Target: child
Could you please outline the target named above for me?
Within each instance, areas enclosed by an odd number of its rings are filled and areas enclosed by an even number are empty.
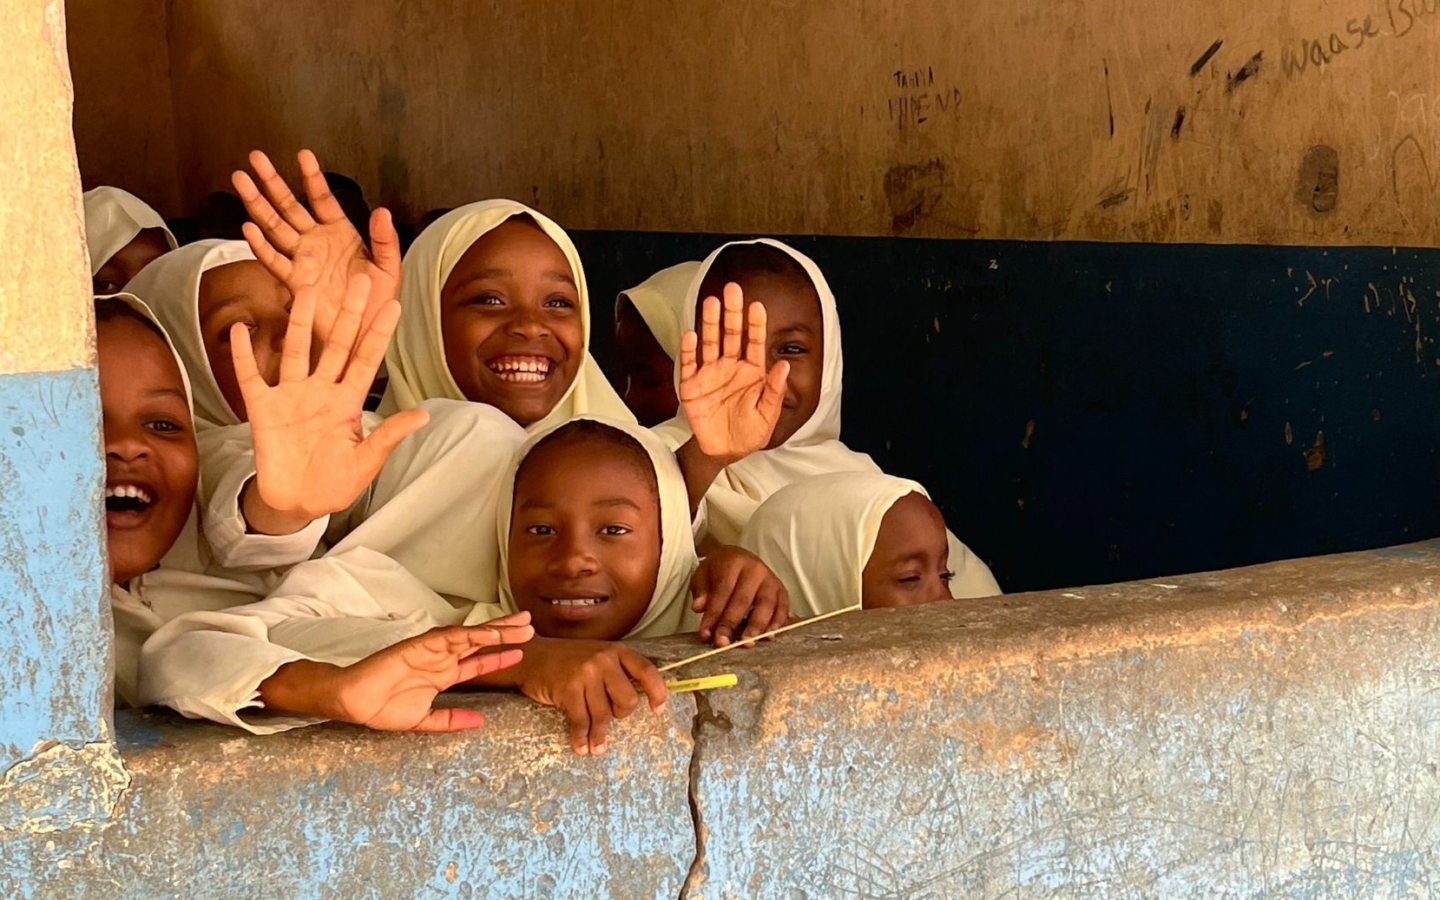
[[[943,517],[922,486],[915,482],[877,473],[845,472],[817,476],[783,488],[760,505],[743,532],[739,545],[761,558],[786,586],[798,616],[804,618],[843,608],[861,600],[866,609],[908,606],[948,599],[990,596],[996,593],[987,569],[966,550],[961,558],[954,558]]]
[[[122,290],[150,262],[177,247],[177,241],[159,214],[134,195],[115,187],[101,186],[86,192],[83,196],[86,238],[89,253],[94,293],[98,295],[114,294]]]
[[[632,421],[632,417],[588,352],[590,318],[585,277],[578,254],[565,232],[549,218],[513,200],[488,200],[460,207],[440,218],[416,239],[405,258],[401,297],[404,314],[387,359],[390,382],[379,411],[388,414],[433,398],[468,400],[494,405],[532,433],[585,413]]]
[[[636,680],[656,711],[663,707],[667,691],[654,665],[619,641],[689,631],[700,622],[699,612],[742,605],[752,610],[744,639],[788,621],[788,599],[778,581],[751,554],[732,548],[697,567],[685,486],[673,454],[647,430],[628,424],[583,417],[531,437],[508,468],[497,513],[501,582],[497,597],[470,605],[439,594],[401,566],[360,544],[296,567],[271,598],[248,607],[184,617],[167,625],[145,647],[141,678],[144,701],[167,704],[187,715],[223,721],[260,733],[336,718],[359,721],[335,696],[327,666],[348,666],[396,639],[427,630],[488,622],[532,622],[536,635],[518,665],[471,679],[474,686],[509,687],[566,712],[576,753],[604,753],[609,722],[632,712],[639,704]],[[732,588],[690,599],[692,576],[696,585],[725,584]],[[263,720],[243,712],[258,705],[268,710]],[[451,557],[472,552],[457,543]]]
[[[639,285],[618,295],[616,306],[616,339],[625,378],[624,402],[644,427],[654,427],[674,417],[680,407],[675,385],[674,361],[679,351],[681,332],[679,307],[684,304],[691,281],[700,268],[700,262],[685,262],[659,271]]]
[[[735,542],[760,503],[782,488],[818,475],[834,472],[881,472],[868,456],[851,450],[839,439],[843,369],[840,325],[834,296],[818,267],[808,257],[777,241],[762,239],[725,244],[706,259],[681,309],[683,329],[692,330],[703,305],[716,305],[715,296],[725,293],[727,309],[733,301],[764,308],[768,327],[766,361],[788,365],[782,408],[766,449],[726,465],[705,493],[703,514],[706,537],[724,544]],[[684,413],[656,429],[671,446],[683,449],[697,436]],[[682,343],[682,356],[695,357],[694,338]],[[969,553],[952,537],[951,554],[958,559]],[[753,314],[747,316],[746,334],[753,325]],[[696,363],[702,373],[707,363],[702,359]]]

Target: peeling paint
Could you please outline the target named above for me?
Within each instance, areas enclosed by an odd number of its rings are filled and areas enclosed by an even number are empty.
[[[0,832],[18,832],[40,834],[74,830],[89,831],[108,826],[132,779],[113,742],[98,742],[83,745],[78,751],[64,744],[53,744],[9,768],[0,779]]]

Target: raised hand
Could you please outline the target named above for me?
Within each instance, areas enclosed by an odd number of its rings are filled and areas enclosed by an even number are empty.
[[[298,201],[263,151],[253,151],[248,158],[260,185],[242,170],[232,174],[232,182],[253,221],[244,225],[244,236],[258,260],[295,295],[307,287],[321,287],[315,319],[315,333],[326,340],[340,311],[337,303],[344,293],[348,277],[362,273],[371,279],[363,324],[368,324],[386,303],[397,296],[401,277],[400,243],[388,210],[375,209],[370,222],[371,251],[367,248],[329,188],[315,155],[307,149],[298,154],[304,189],[314,215]]]
[[[478,711],[460,708],[433,708],[434,700],[443,691],[520,663],[524,655],[518,648],[486,653],[490,648],[524,643],[534,636],[527,612],[481,625],[438,628],[396,644],[343,668],[323,663],[304,661],[283,666],[260,686],[260,694],[268,709],[321,717],[386,731],[451,732],[482,727],[485,719]]]
[[[703,302],[701,334],[689,330],[681,337],[679,397],[696,442],[703,455],[728,464],[767,447],[781,412],[790,363],[780,360],[766,373],[767,316],[762,303],[750,304],[742,356],[742,325],[746,317],[743,293],[738,284],[728,283],[724,289],[722,341],[722,303],[713,296]],[[697,344],[701,363],[697,364]]]
[[[392,300],[384,304],[365,328],[361,324],[370,290],[369,279],[363,274],[350,277],[341,307],[312,374],[310,367],[313,322],[320,287],[304,287],[296,293],[284,343],[278,384],[270,387],[259,374],[247,327],[239,322],[231,329],[232,357],[253,437],[256,473],[242,500],[245,518],[253,530],[269,534],[291,534],[315,519],[348,508],[373,481],[387,457],[401,441],[428,423],[428,412],[412,409],[387,418],[367,438],[362,431],[363,403],[399,319],[400,305]]]

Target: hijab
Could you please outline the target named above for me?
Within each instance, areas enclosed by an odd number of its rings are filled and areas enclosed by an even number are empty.
[[[702,264],[696,261],[681,263],[656,272],[639,285],[621,293],[617,298],[617,318],[620,305],[627,300],[633,305],[663,350],[673,361],[678,357],[682,332],[681,322],[691,283]]]
[[[161,216],[140,199],[122,189],[102,185],[83,194],[86,239],[90,258],[90,269],[92,277],[117,253],[124,248],[145,229],[161,229],[172,251],[178,247],[177,241]]]
[[[599,422],[632,438],[644,449],[652,464],[658,487],[661,527],[661,555],[654,593],[645,612],[637,623],[622,639],[657,637],[695,631],[701,618],[691,610],[690,580],[698,564],[691,528],[688,497],[683,477],[673,453],[650,431],[632,423],[587,416],[577,417]],[[560,425],[530,436],[515,455],[503,485],[498,511],[500,591],[497,603],[479,606],[470,615],[465,624],[477,624],[519,611],[508,581],[509,541],[516,475],[525,457]]]
[[[633,417],[588,351],[591,327],[587,284],[577,249],[561,227],[544,215],[516,201],[498,199],[475,202],[458,208],[439,218],[417,238],[404,258],[400,297],[402,308],[401,318],[386,359],[390,381],[379,411],[385,415],[413,407],[428,399],[468,400],[456,383],[446,361],[441,321],[441,293],[447,279],[466,251],[481,237],[515,216],[528,216],[560,248],[570,266],[578,292],[585,355],[569,388],[548,415],[525,429],[531,434],[544,431],[579,415],[590,414],[633,422]]]
[[[157,259],[139,273],[126,289],[148,303],[169,335],[186,369],[192,374],[194,390],[194,407],[197,429],[239,425],[240,421],[223,395],[212,371],[201,330],[199,307],[200,282],[205,272],[232,263],[255,260],[255,256],[245,241],[206,240],[190,244]]]

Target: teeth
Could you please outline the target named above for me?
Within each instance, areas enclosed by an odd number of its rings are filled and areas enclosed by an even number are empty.
[[[587,607],[596,605],[602,601],[602,598],[550,598],[548,602],[557,606],[574,607]]]
[[[136,499],[145,504],[153,502],[152,496],[142,488],[134,485],[122,485],[107,486],[105,493],[105,498],[127,498]]]
[[[552,368],[551,360],[541,357],[503,357],[492,362],[489,367],[501,380],[513,383],[538,383],[548,377]]]

